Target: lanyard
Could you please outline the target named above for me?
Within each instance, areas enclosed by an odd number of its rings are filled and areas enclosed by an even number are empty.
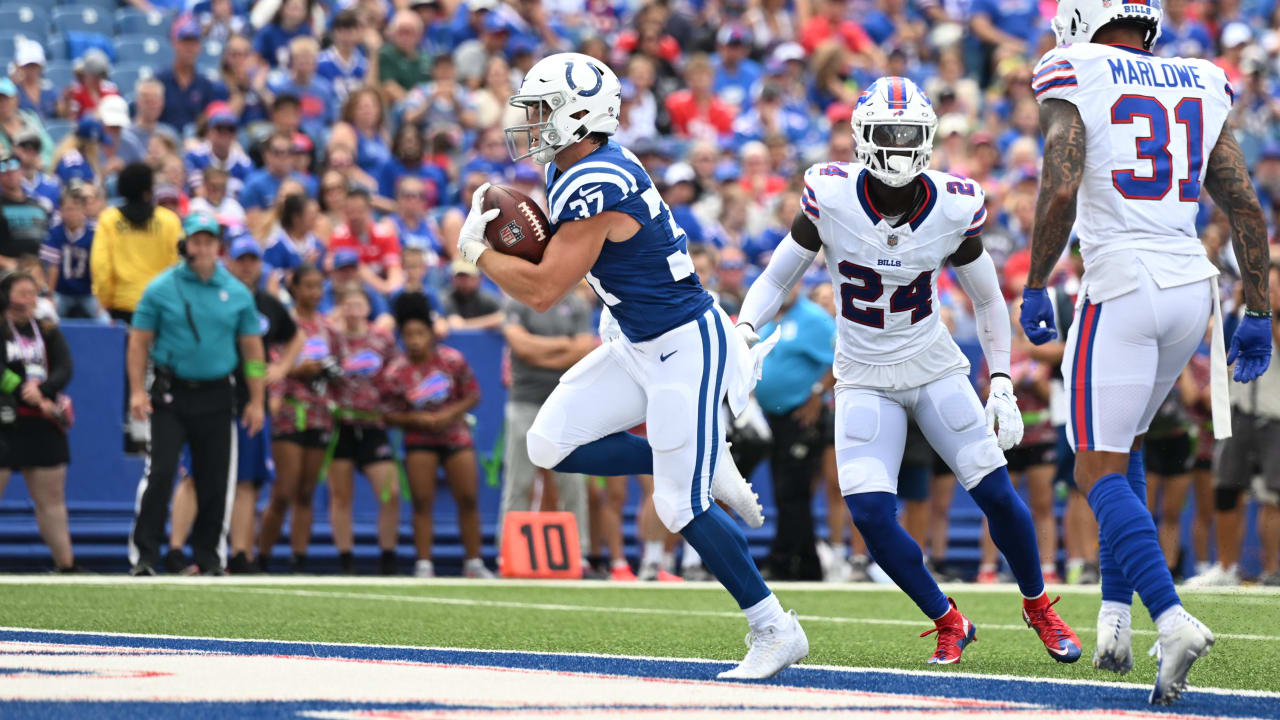
[[[48,378],[47,365],[47,360],[44,341],[34,320],[29,321],[34,336],[29,340],[17,331],[11,319],[6,318],[10,333],[14,339],[14,343],[18,350],[28,379],[35,379],[42,382]]]

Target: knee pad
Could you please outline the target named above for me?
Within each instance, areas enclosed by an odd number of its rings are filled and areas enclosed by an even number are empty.
[[[684,386],[672,385],[658,386],[650,391],[647,410],[647,432],[650,445],[657,452],[669,452],[680,449],[703,430],[697,426],[698,412],[692,392]],[[704,421],[711,424],[712,418],[705,417]],[[713,442],[719,441],[713,438]]]
[[[1222,512],[1229,512],[1235,510],[1238,504],[1242,491],[1234,488],[1215,488],[1214,493],[1215,510]]]
[[[874,492],[896,493],[896,478],[890,478],[885,464],[879,459],[872,457],[854,458],[838,467],[838,478],[842,495],[849,496]]]
[[[878,399],[872,396],[855,396],[844,409],[843,418],[843,430],[845,437],[858,445],[870,443],[877,437],[879,428],[879,408]]]
[[[993,436],[985,436],[981,439],[962,448],[956,453],[953,470],[965,490],[972,490],[993,470],[1006,464],[1005,458]]]
[[[669,532],[677,533],[685,527],[692,518],[692,513],[686,510],[687,503],[676,504],[655,490],[653,500],[656,513],[663,525]]]
[[[938,403],[938,412],[944,423],[949,430],[956,433],[968,431],[976,428],[984,422],[984,418],[975,397],[971,395],[972,391],[966,385],[965,392],[960,391],[948,392]]]
[[[548,469],[555,467],[568,455],[571,449],[562,449],[558,443],[543,434],[536,423],[526,435],[526,445],[529,459],[536,467]]]

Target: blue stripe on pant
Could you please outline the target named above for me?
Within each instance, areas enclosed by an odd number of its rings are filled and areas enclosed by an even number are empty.
[[[702,374],[699,388],[696,439],[696,455],[690,493],[690,503],[694,518],[703,511],[701,487],[702,464],[705,445],[704,431],[706,420],[707,395],[711,361],[710,340],[705,315],[697,317],[697,321],[702,343]]]

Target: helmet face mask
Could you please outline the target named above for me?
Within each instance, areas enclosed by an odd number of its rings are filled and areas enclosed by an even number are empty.
[[[577,53],[559,53],[540,60],[528,72],[519,90],[509,101],[511,105],[526,110],[526,123],[505,128],[507,147],[513,161],[529,158],[540,164],[552,162],[558,152],[593,133],[613,134],[618,128],[618,114],[621,104],[621,85],[612,70],[593,58]]]
[[[853,113],[852,125],[858,161],[879,181],[892,187],[905,187],[924,171],[930,163],[937,118],[927,97],[912,81],[902,78],[890,77],[877,80],[861,96]]]

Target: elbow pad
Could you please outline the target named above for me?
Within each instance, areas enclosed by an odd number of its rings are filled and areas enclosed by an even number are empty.
[[[984,250],[978,258],[967,264],[953,267],[958,281],[973,303],[980,342],[990,373],[1010,373],[1011,328],[1008,308],[1004,300],[995,266],[991,256]]]
[[[738,321],[748,323],[755,330],[771,320],[792,288],[799,282],[817,255],[817,251],[802,248],[789,233],[774,251],[767,266],[748,291],[739,313]]]

